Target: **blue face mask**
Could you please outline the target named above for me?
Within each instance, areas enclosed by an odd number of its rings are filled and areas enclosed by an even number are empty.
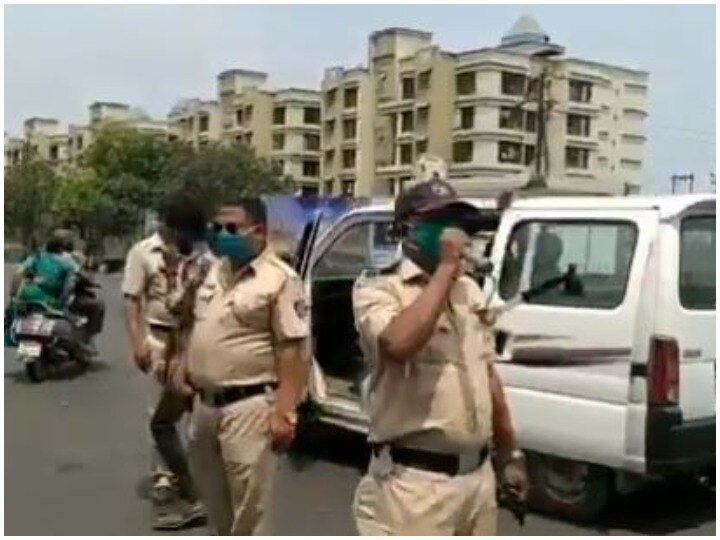
[[[219,232],[210,232],[208,240],[208,244],[213,253],[218,257],[227,257],[233,265],[242,266],[248,263],[254,258],[256,254],[249,240],[246,236],[233,234],[223,230]]]

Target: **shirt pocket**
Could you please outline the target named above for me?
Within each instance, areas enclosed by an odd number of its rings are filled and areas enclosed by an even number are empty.
[[[247,290],[243,288],[234,292],[229,298],[228,303],[231,311],[237,320],[243,325],[259,331],[268,331],[270,327],[270,299],[268,295],[261,294],[257,292]]]
[[[215,295],[216,291],[216,287],[212,285],[203,285],[197,290],[193,313],[196,320],[201,320],[205,318],[208,307]]]

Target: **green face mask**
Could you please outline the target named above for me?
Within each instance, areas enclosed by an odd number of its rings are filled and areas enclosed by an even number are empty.
[[[450,218],[430,218],[417,222],[410,231],[409,238],[410,242],[416,246],[419,255],[421,259],[420,263],[427,272],[434,272],[438,265],[440,258],[440,238],[444,229],[457,225]]]

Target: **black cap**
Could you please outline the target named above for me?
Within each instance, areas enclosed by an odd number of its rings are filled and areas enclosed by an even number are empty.
[[[396,200],[394,214],[396,224],[404,223],[410,216],[426,214],[442,214],[451,213],[458,216],[472,218],[480,212],[476,207],[459,199],[455,190],[450,184],[444,181],[435,179],[414,185],[399,195]]]

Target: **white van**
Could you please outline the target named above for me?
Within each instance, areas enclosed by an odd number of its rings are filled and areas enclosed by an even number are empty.
[[[596,517],[613,489],[630,490],[641,478],[696,472],[715,464],[715,197],[707,195],[653,197],[578,197],[536,198],[516,201],[502,213],[492,244],[493,275],[483,286],[493,306],[516,305],[502,314],[497,325],[511,336],[497,364],[505,385],[520,446],[527,451],[534,488],[531,499],[540,506],[580,520]],[[367,368],[360,351],[353,322],[350,291],[360,272],[383,268],[398,257],[398,244],[392,233],[392,204],[388,202],[353,210],[338,221],[316,241],[311,238],[300,268],[311,294],[314,359],[309,393],[321,420],[357,431],[367,431],[367,417],[360,402]],[[562,283],[515,305],[519,293],[553,281]],[[493,201],[469,200],[480,207],[493,208]]]

